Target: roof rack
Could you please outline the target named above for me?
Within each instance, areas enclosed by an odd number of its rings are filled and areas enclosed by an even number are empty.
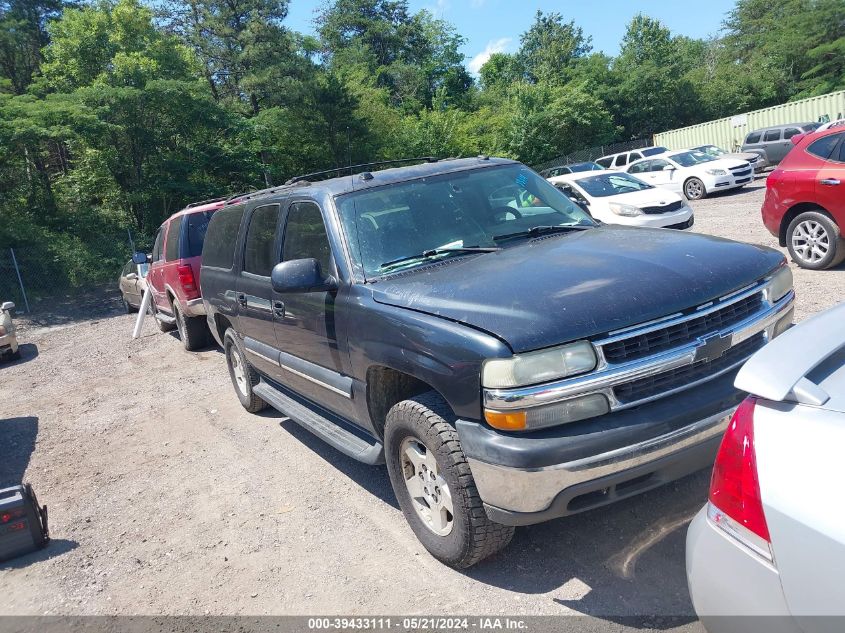
[[[239,202],[243,202],[258,197],[284,191],[291,188],[292,184],[298,184],[296,183],[284,183],[286,184],[263,189],[241,193],[231,196],[226,199],[226,206]]]
[[[227,197],[223,196],[225,197],[221,197],[209,199],[191,203],[185,206],[186,209],[201,206],[218,202],[226,201]]]
[[[290,185],[302,182],[308,182],[312,181],[314,177],[325,177],[331,174],[337,174],[340,172],[347,172],[353,176],[353,170],[389,165],[393,165],[416,162],[436,163],[440,159],[430,156],[412,158],[388,160],[369,163],[345,166],[311,173],[293,177],[286,181],[286,185]]]

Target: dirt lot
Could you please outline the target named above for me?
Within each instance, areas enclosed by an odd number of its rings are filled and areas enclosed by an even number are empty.
[[[187,354],[172,335],[160,333],[149,320],[139,341],[130,340],[133,317],[118,314],[118,301],[94,301],[87,320],[46,318],[20,332],[24,360],[0,369],[0,448],[0,484],[28,479],[51,510],[53,542],[48,550],[0,565],[0,613],[7,614],[527,614],[591,614],[614,621],[625,615],[680,616],[696,630],[684,576],[684,539],[687,522],[705,501],[709,474],[701,473],[633,500],[566,519],[519,530],[507,551],[461,574],[431,559],[414,538],[394,500],[385,469],[367,467],[350,460],[275,413],[252,416],[240,409],[218,350]],[[697,231],[775,246],[758,218],[764,184],[759,182],[748,189],[696,203]],[[799,319],[832,305],[845,294],[845,268],[817,274],[796,270]],[[680,621],[649,617],[641,623],[648,628],[675,627]]]

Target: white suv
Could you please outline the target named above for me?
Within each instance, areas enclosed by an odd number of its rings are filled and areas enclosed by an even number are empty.
[[[606,169],[613,169],[620,170],[632,162],[640,159],[665,153],[669,149],[659,146],[652,146],[648,147],[623,152],[609,155],[599,158],[595,162]]]

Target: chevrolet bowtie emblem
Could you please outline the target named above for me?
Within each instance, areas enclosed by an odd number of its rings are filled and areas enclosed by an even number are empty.
[[[722,357],[725,352],[731,347],[732,341],[732,336],[722,336],[717,333],[699,339],[700,343],[696,349],[695,361],[706,361],[711,362]]]

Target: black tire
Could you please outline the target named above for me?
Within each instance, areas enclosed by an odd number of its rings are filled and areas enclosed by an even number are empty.
[[[707,192],[703,182],[699,179],[694,177],[687,179],[684,183],[684,194],[687,199],[692,200],[701,200],[707,197]]]
[[[845,242],[842,238],[840,228],[831,218],[821,211],[809,211],[800,214],[791,221],[786,232],[786,242],[791,257],[800,267],[812,270],[823,270],[837,265],[845,259]],[[801,251],[802,247],[801,232],[802,227],[813,226],[820,226],[823,230],[823,236],[819,235],[817,239],[822,239],[827,245],[828,249],[826,255],[816,260],[804,256]]]
[[[506,547],[513,536],[514,528],[493,522],[487,516],[453,423],[454,415],[446,402],[435,392],[429,392],[398,403],[388,411],[385,429],[385,450],[387,467],[393,488],[406,519],[420,542],[437,560],[456,568],[467,568]],[[445,480],[451,493],[453,510],[451,532],[442,536],[437,534],[423,520],[416,510],[406,483],[405,472],[400,452],[406,440],[416,441],[432,453],[436,461],[439,475]]]
[[[254,368],[250,365],[233,329],[229,328],[225,333],[223,341],[226,360],[231,380],[237,396],[243,407],[250,413],[258,413],[269,405],[253,392],[253,387],[259,383],[260,377]],[[239,384],[233,364],[233,356],[243,368],[243,383]]]
[[[208,345],[209,332],[205,317],[186,317],[177,304],[173,304],[173,310],[177,327],[181,340],[186,351],[195,351]]]

